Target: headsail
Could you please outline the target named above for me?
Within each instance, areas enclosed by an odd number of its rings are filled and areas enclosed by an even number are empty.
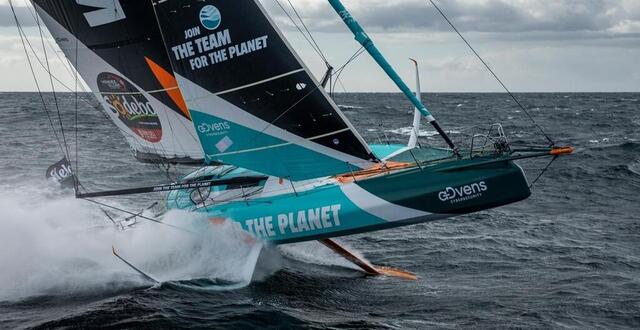
[[[190,118],[189,113],[171,70],[169,60],[153,12],[152,4],[148,1],[132,0],[31,0],[36,10],[66,56],[99,100],[105,111],[124,135],[139,159],[148,161],[163,160],[179,162],[202,162],[203,154]]]
[[[377,160],[367,145],[291,48],[257,1],[253,0],[239,1],[201,0],[177,1],[154,1],[154,7],[176,77],[183,92],[208,161],[221,161],[267,174],[296,180],[300,180],[342,173],[369,167]]]

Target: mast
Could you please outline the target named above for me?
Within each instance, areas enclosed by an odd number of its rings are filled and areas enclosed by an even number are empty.
[[[413,104],[427,119],[434,127],[453,151],[458,153],[458,149],[446,133],[440,126],[436,120],[426,107],[416,96],[397,73],[375,45],[364,30],[339,0],[328,0],[329,3],[342,19],[354,35],[356,40],[360,43],[397,86]]]

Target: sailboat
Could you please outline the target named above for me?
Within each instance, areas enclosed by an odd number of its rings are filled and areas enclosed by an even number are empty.
[[[317,240],[358,265],[369,274],[408,275],[371,265],[335,242],[332,238],[427,222],[480,211],[522,201],[531,195],[530,185],[523,170],[515,161],[528,158],[555,157],[572,153],[572,148],[553,145],[533,148],[515,148],[510,145],[500,125],[493,125],[488,133],[474,137],[468,148],[458,148],[421,100],[416,61],[416,90],[412,91],[382,54],[362,27],[339,0],[327,0],[358,42],[415,107],[410,141],[405,145],[368,145],[298,55],[258,0],[230,1],[215,0],[91,1],[86,0],[66,1],[32,0],[36,9],[62,49],[121,129],[128,132],[128,138],[151,154],[167,159],[201,159],[204,165],[176,182],[164,185],[99,192],[76,192],[79,199],[167,191],[167,207],[196,213],[213,222],[229,222],[257,239],[276,245]],[[423,119],[433,126],[448,147],[442,148],[417,145],[418,132]],[[131,106],[147,112],[137,119],[130,118]],[[160,134],[160,127],[174,128],[173,134]],[[105,40],[120,36],[117,42]]]

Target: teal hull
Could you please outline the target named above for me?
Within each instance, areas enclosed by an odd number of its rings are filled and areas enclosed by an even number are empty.
[[[223,219],[232,223],[258,238],[274,244],[292,243],[354,234],[437,220],[457,215],[475,212],[516,202],[527,198],[531,194],[523,170],[512,161],[490,158],[477,158],[464,160],[444,161],[428,166],[406,168],[356,181],[339,183],[329,178],[315,182],[292,183],[285,181],[259,179],[249,187],[215,187],[206,205],[193,202],[194,191],[181,190],[170,193],[168,201],[169,208],[182,209],[200,213],[208,219]],[[224,176],[250,176],[257,174],[244,170],[234,170]],[[237,197],[228,199],[225,194]]]

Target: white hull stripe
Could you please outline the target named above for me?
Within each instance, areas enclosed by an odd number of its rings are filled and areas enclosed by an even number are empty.
[[[425,217],[433,214],[426,212],[390,203],[367,191],[354,183],[343,185],[341,187],[342,192],[358,207],[362,210],[386,221],[392,222]]]

